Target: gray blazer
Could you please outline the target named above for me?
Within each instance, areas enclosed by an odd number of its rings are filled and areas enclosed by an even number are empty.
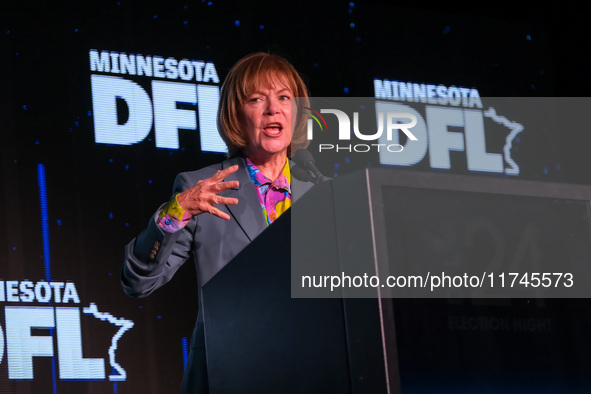
[[[193,217],[183,229],[173,233],[164,232],[155,222],[155,217],[151,218],[146,229],[125,247],[125,260],[122,273],[122,286],[127,295],[137,297],[145,297],[170,280],[179,267],[193,254],[197,272],[201,306],[201,287],[257,237],[267,226],[254,184],[251,180],[243,157],[235,156],[217,164],[195,171],[182,173],[177,176],[174,184],[173,195],[189,188],[200,180],[211,177],[219,170],[238,164],[239,169],[224,180],[239,180],[239,187],[219,193],[221,196],[238,198],[238,204],[218,206],[219,209],[230,214],[231,220],[225,220],[207,213]],[[207,383],[203,319],[200,308],[191,343],[191,349],[181,392],[186,393],[207,393]],[[308,190],[313,184],[291,178],[292,202]]]

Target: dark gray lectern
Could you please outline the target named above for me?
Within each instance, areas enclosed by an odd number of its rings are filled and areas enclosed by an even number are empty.
[[[304,210],[291,208],[203,287],[204,315],[210,389],[212,393],[398,393],[397,366],[386,354],[395,355],[394,342],[386,343],[382,333],[382,315],[378,299],[359,300],[292,298],[290,257],[291,247],[303,248],[310,255],[334,254],[335,247],[333,210],[326,209],[323,218],[315,217],[310,224],[322,228],[323,236],[312,240],[305,245],[292,246],[291,227],[293,214],[304,214]],[[320,198],[323,204],[332,200],[332,182],[316,186],[310,193],[310,202]],[[333,256],[323,262],[338,269],[338,262]],[[295,204],[305,204],[307,195]],[[388,322],[393,330],[393,320],[389,317]],[[333,226],[332,231],[325,231],[326,226]],[[392,314],[389,308],[385,315]]]
[[[290,226],[291,212],[288,211],[226,267],[206,284],[203,289],[208,369],[211,393],[375,393],[398,392],[388,389],[381,331],[379,306],[377,300],[295,299],[290,296]],[[358,316],[362,325],[361,337],[353,339],[348,337],[348,325],[355,325],[348,320],[348,313]]]
[[[211,393],[360,393],[489,392],[588,392],[591,387],[591,339],[585,334],[591,330],[591,306],[588,300],[591,285],[591,188],[552,184],[371,168],[316,186],[203,287],[204,318]],[[393,289],[394,294],[381,287],[327,289],[323,287],[302,288],[302,275],[426,274],[466,273],[498,281],[490,288]],[[533,287],[531,280],[514,286],[500,287],[501,274],[508,280],[512,271],[521,273],[548,272],[552,281],[558,273],[574,273],[574,286],[564,287],[569,281],[553,281],[551,288]],[[570,296],[580,300],[559,299]]]

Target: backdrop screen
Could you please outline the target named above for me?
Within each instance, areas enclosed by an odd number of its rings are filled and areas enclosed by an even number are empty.
[[[116,0],[105,2],[30,2],[6,7],[0,18],[0,107],[2,123],[0,137],[0,209],[3,224],[0,228],[0,392],[45,393],[175,393],[180,384],[199,303],[193,264],[185,264],[171,282],[146,299],[126,298],[119,283],[125,245],[144,228],[154,211],[170,198],[175,174],[223,160],[226,150],[217,133],[216,118],[220,87],[231,66],[244,55],[256,51],[270,51],[287,57],[301,73],[314,97],[379,97],[396,82],[471,91],[483,97],[579,95],[589,86],[569,35],[585,37],[577,23],[569,23],[575,11],[554,11],[556,29],[543,23],[550,9],[497,9],[487,13],[485,6],[440,6],[430,9],[387,5],[383,2],[303,2],[275,9],[258,3],[203,1],[139,2]],[[523,170],[518,174],[479,174],[485,176],[589,184],[590,155],[584,155],[585,136],[580,130],[524,130],[513,157]],[[322,171],[333,177],[353,170],[355,159],[346,157],[323,163]],[[460,158],[443,171],[462,174],[472,173]],[[377,155],[363,157],[363,165],[386,166]],[[425,161],[404,166],[434,172]]]

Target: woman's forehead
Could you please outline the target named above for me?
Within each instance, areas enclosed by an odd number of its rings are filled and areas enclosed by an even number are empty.
[[[249,91],[246,93],[250,94],[256,91],[265,90],[279,90],[286,89],[290,91],[293,91],[292,87],[291,87],[287,77],[285,75],[278,73],[274,73],[270,75],[263,77],[262,76],[258,78],[250,84],[247,89]]]

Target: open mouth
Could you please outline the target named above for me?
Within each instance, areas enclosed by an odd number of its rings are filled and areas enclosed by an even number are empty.
[[[275,122],[274,122],[267,124],[263,129],[267,135],[276,135],[280,133],[282,131],[283,127],[281,123]]]

